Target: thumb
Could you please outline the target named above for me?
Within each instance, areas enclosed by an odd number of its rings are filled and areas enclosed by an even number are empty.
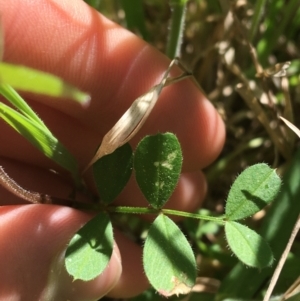
[[[73,279],[66,271],[64,263],[64,254],[68,242],[77,230],[90,219],[89,215],[70,208],[49,205],[26,205],[22,206],[8,206],[0,208],[0,240],[2,244],[0,251],[0,264],[1,268],[0,281],[0,300],[50,300],[63,301],[67,300],[78,301],[98,300],[109,292],[119,280],[122,271],[120,255],[116,245],[108,266],[102,274],[91,281],[85,282]]]

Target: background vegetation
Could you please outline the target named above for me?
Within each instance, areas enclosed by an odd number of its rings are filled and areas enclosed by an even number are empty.
[[[275,265],[260,270],[247,268],[233,256],[227,245],[223,228],[208,218],[200,221],[188,219],[180,223],[186,245],[195,252],[197,265],[197,283],[190,295],[170,298],[184,300],[262,300],[281,255],[287,243],[297,218],[300,226],[300,168],[300,151],[297,151],[298,142],[294,133],[281,121],[280,116],[285,118],[299,127],[300,63],[300,11],[299,0],[209,0],[87,0],[88,3],[116,22],[127,28],[167,55],[171,59],[179,55],[183,64],[192,71],[204,94],[209,98],[221,115],[226,125],[227,137],[225,146],[217,161],[205,170],[210,188],[204,206],[197,212],[203,216],[218,216],[223,214],[229,190],[238,173],[254,163],[263,162],[276,169],[283,178],[283,185],[274,203],[243,222],[255,230],[268,241],[275,257]],[[0,63],[0,70],[3,78],[0,87],[0,92],[17,110],[0,103],[0,117],[26,138],[48,157],[69,171],[78,187],[82,184],[77,162],[13,88],[56,96],[61,96],[62,91],[79,102],[88,101],[89,97],[55,77],[20,66]],[[300,301],[300,241],[298,236],[293,245],[272,296],[272,300]],[[118,227],[138,243],[147,246],[146,234],[150,224],[130,215],[112,215],[114,226]],[[17,186],[20,196],[32,203],[47,202],[39,193],[30,193]],[[161,296],[151,289],[131,300],[162,300]],[[3,186],[9,188],[11,181],[1,168]],[[38,75],[38,80],[31,80],[30,74]],[[101,213],[98,221],[103,222],[105,213]],[[227,226],[229,213],[227,204],[226,210]],[[156,269],[150,272],[156,280]],[[154,250],[148,248],[149,259]],[[264,176],[260,172],[255,181]],[[107,180],[106,174],[100,181]],[[178,228],[171,221],[173,229]],[[231,240],[239,241],[231,235]],[[95,229],[93,221],[90,228]],[[267,183],[268,188],[275,188]]]

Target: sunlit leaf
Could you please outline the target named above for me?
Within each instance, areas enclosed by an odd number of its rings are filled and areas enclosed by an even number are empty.
[[[227,241],[231,249],[236,256],[245,264],[249,266],[259,268],[263,268],[269,266],[273,263],[273,257],[272,252],[269,246],[261,236],[256,233],[256,232],[241,224],[233,221],[227,221],[225,224],[225,232]]]
[[[150,227],[145,243],[143,253],[143,262],[145,273],[151,284],[160,294],[167,297],[172,295],[185,294],[189,293],[195,283],[196,277],[196,264],[194,255],[190,246],[186,238],[176,224],[171,219],[161,213]]]
[[[300,184],[300,174],[299,170],[300,162],[300,150],[298,150],[289,164],[287,169],[283,177],[283,184],[277,197],[272,205],[267,211],[259,230],[259,234],[265,238],[266,238],[271,247],[274,257],[278,260],[284,251],[299,215],[300,209]],[[244,264],[240,263],[235,266],[223,280],[217,299],[222,300],[224,295],[231,296],[239,296],[240,298],[249,299],[253,298],[257,293],[270,279],[274,273],[275,265],[274,265],[269,269],[265,269],[262,271],[247,268]],[[249,284],[249,279],[251,279],[251,287]]]
[[[86,281],[88,281],[93,279],[102,273],[108,264],[112,254],[113,248],[113,237],[112,226],[108,215],[102,212],[88,222],[74,235],[69,244],[65,256],[65,263],[68,273],[76,279],[80,279]]]
[[[76,160],[58,140],[48,131],[43,127],[36,123],[30,120],[21,114],[9,107],[2,103],[0,103],[0,117],[14,129],[19,133],[31,143],[46,156],[51,159],[64,168],[70,172],[73,176],[75,180],[78,180],[79,174]]]
[[[97,189],[100,195],[101,200],[107,203],[112,202],[116,197],[123,189],[127,183],[131,175],[132,171],[133,159],[133,155],[132,150],[129,144],[126,144],[116,150],[111,154],[104,156],[94,163],[93,168],[94,178],[96,182]]]
[[[0,65],[0,81],[7,84],[11,85],[14,89],[24,91],[55,97],[62,97],[72,99],[84,105],[86,105],[90,100],[90,96],[71,85],[67,83],[60,78],[51,74],[47,73],[27,67],[23,66],[6,63],[2,62]]]
[[[158,134],[154,136],[146,136],[139,144],[136,150],[134,158],[134,165],[137,183],[149,203],[156,209],[161,208],[169,198],[173,192],[177,184],[180,175],[182,162],[182,154],[179,142],[174,134],[168,133],[163,134]]]
[[[18,111],[28,118],[28,119],[37,124],[46,131],[50,132],[43,122],[38,116],[30,107],[20,95],[9,85],[4,83],[0,83],[0,92],[6,99],[8,101],[15,107],[19,110]]]
[[[254,214],[263,208],[275,198],[281,186],[281,180],[274,169],[271,169],[268,165],[261,163],[249,167],[240,174],[233,184],[230,190],[226,204],[225,212],[227,220],[237,220],[245,218]]]

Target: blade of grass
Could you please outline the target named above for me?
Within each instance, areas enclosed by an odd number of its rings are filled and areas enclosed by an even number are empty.
[[[249,38],[250,42],[254,42],[253,41],[256,35],[259,24],[261,20],[261,18],[265,10],[265,7],[268,1],[266,0],[258,0],[255,5],[254,12],[252,19],[251,28],[250,27]]]
[[[93,7],[93,8],[98,9],[100,4],[101,0],[84,0],[86,3]]]
[[[185,15],[187,0],[170,0],[170,4],[172,12],[171,20],[169,30],[167,46],[166,54],[171,60],[175,57],[180,57],[181,51],[182,40],[185,22]]]
[[[136,30],[141,34],[144,40],[148,41],[149,39],[149,34],[147,30],[145,22],[145,18],[143,6],[143,1],[141,0],[121,0],[120,2],[125,12],[125,16],[128,29],[133,31]]]
[[[53,135],[43,122],[31,108],[27,104],[17,92],[10,86],[4,83],[0,83],[0,93],[12,104],[19,110],[19,112],[0,102],[0,117],[14,129],[42,152],[47,157],[51,159],[71,173],[76,185],[80,185],[80,179],[78,167],[76,159],[72,155]]]
[[[18,93],[9,85],[5,83],[0,83],[0,93],[25,116],[30,120],[34,122],[38,125],[46,132],[50,133],[50,132],[43,122],[37,115],[28,105]]]
[[[31,120],[4,104],[0,102],[0,118],[1,118],[14,129],[31,143],[45,155],[70,172],[77,181],[78,183],[79,175],[76,160],[58,140],[47,130]]]
[[[82,92],[76,88],[69,84],[64,81],[60,78],[51,74],[47,73],[23,66],[10,64],[1,62],[0,65],[0,76],[1,82],[10,85],[15,89],[34,93],[41,94],[53,97],[62,97],[71,99],[83,105],[88,105],[90,100],[90,96],[86,93]]]

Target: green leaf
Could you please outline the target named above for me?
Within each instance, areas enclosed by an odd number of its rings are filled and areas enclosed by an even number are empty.
[[[31,120],[9,107],[2,103],[0,103],[0,117],[14,129],[30,142],[46,156],[51,159],[64,168],[69,171],[70,171],[74,178],[75,179],[79,179],[79,173],[77,168],[77,164],[76,160],[58,140],[47,130],[43,127]]]
[[[0,65],[0,70],[1,82],[10,85],[14,88],[18,90],[31,92],[33,93],[42,94],[53,97],[62,97],[72,99],[84,105],[90,101],[90,96],[86,93],[82,92],[73,86],[65,82],[60,78],[51,74],[36,70],[28,67],[17,65],[10,64],[1,62]]]
[[[268,165],[261,163],[252,166],[243,171],[234,182],[230,190],[226,204],[225,212],[227,220],[239,220],[250,216],[261,210],[263,208],[275,198],[281,186],[281,180],[275,170],[271,169]]]
[[[138,185],[149,203],[156,209],[160,208],[164,205],[171,195],[177,184],[180,174],[182,162],[182,155],[180,145],[175,135],[170,133],[166,133],[164,134],[158,134],[154,136],[147,136],[140,142],[136,150],[134,160],[134,166]]]
[[[133,155],[131,147],[128,143],[117,149],[111,154],[101,157],[98,161],[94,163],[93,168],[94,177],[98,191],[100,195],[101,200],[107,203],[112,202],[116,197],[123,189],[127,183],[130,177],[132,172],[133,160]]]
[[[299,167],[300,163],[300,150],[298,150],[289,164],[289,167],[283,177],[283,184],[276,199],[267,211],[266,216],[263,220],[262,225],[259,231],[260,235],[267,239],[267,240],[270,245],[276,261],[278,261],[285,248],[298,217],[300,210],[300,184],[300,171]],[[218,294],[215,300],[223,300],[224,296],[248,299],[254,298],[259,290],[260,290],[271,277],[276,266],[274,264],[271,268],[260,270],[247,268],[244,264],[238,263],[223,280]],[[249,285],[249,279],[251,279],[251,285]]]
[[[38,116],[30,107],[20,95],[9,85],[4,83],[0,83],[0,93],[15,107],[26,117],[33,122],[37,124],[41,127],[46,131],[50,132],[43,122]]]
[[[226,238],[231,249],[236,256],[245,264],[249,266],[254,267],[261,268],[269,266],[273,263],[273,257],[272,252],[269,246],[260,235],[259,236],[256,232],[241,224],[233,221],[227,221],[225,224],[225,230]]]
[[[149,33],[148,33],[145,21],[146,20],[144,11],[143,6],[143,1],[141,0],[121,0],[120,3],[125,13],[126,23],[128,29],[132,31],[137,31],[142,35],[143,39],[147,41],[149,38]]]
[[[196,264],[193,252],[186,238],[176,224],[171,219],[161,213],[155,220],[149,229],[148,235],[145,242],[143,253],[143,264],[146,275],[152,286],[162,295],[167,297],[168,296],[189,293],[192,287],[194,286],[196,278]]]
[[[69,274],[74,277],[74,280],[78,279],[88,281],[93,279],[102,273],[108,264],[112,254],[113,248],[113,235],[112,226],[108,215],[102,212],[88,222],[74,235],[69,244],[65,256],[65,265]]]

